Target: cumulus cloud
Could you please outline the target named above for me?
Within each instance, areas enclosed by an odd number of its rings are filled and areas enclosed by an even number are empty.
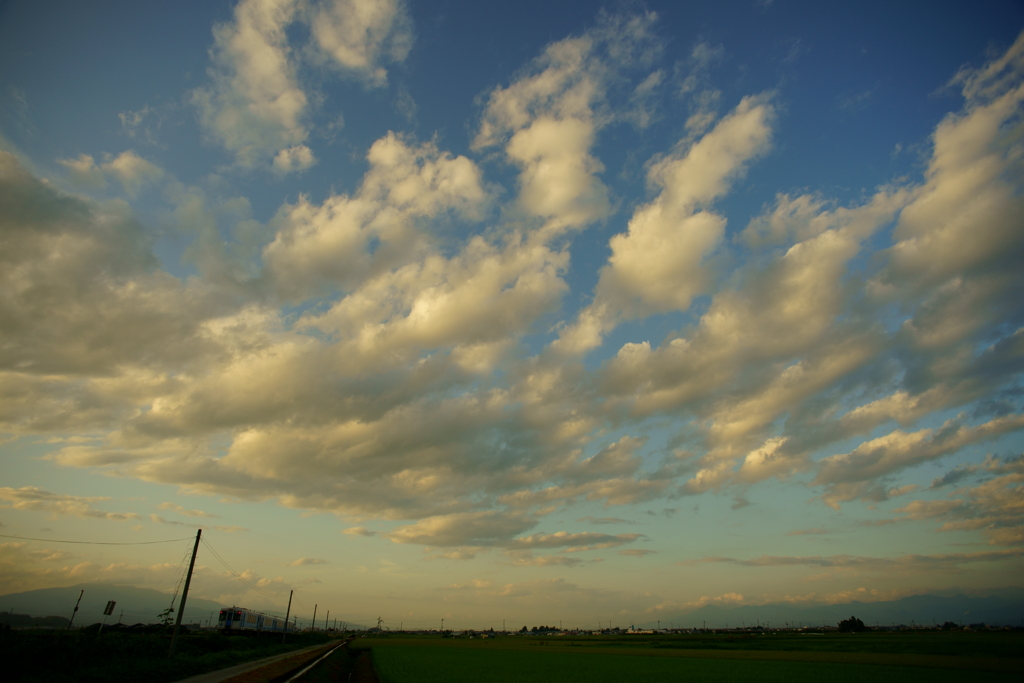
[[[388,538],[397,543],[412,543],[430,546],[489,546],[503,543],[513,536],[536,525],[536,520],[523,515],[510,515],[492,511],[468,513],[456,513],[449,515],[429,517],[420,521],[413,525],[402,526],[387,534]]]
[[[891,495],[876,481],[899,470],[954,452],[970,444],[997,437],[1002,434],[1024,428],[1024,415],[1010,415],[973,427],[964,425],[958,420],[949,420],[939,429],[923,429],[911,434],[898,430],[884,436],[864,442],[851,452],[827,457],[820,462],[818,473],[812,484],[826,485],[827,490],[823,497],[826,503],[838,509],[840,502],[862,497],[874,500],[883,500]]]
[[[342,533],[347,535],[356,536],[372,537],[377,533],[369,530],[364,527],[350,527],[342,530]]]
[[[386,82],[385,63],[403,61],[411,46],[412,36],[403,1],[372,2],[364,0],[329,0],[307,3],[296,0],[243,0],[235,7],[233,19],[215,27],[211,52],[210,85],[192,91],[192,101],[199,111],[201,124],[211,136],[233,154],[240,168],[254,168],[272,160],[272,169],[281,174],[305,170],[316,162],[314,153],[305,143],[310,133],[309,112],[310,98],[298,73],[304,54],[315,63],[326,61],[376,87]],[[313,40],[307,51],[289,42],[289,27],[298,20],[308,25]]]
[[[620,70],[644,65],[659,48],[651,29],[656,17],[651,14],[632,17],[606,16],[599,26],[581,35],[553,43],[531,64],[528,72],[508,86],[491,91],[473,147],[483,150],[502,143],[508,159],[520,168],[518,206],[523,212],[542,221],[539,239],[549,239],[569,229],[578,229],[607,216],[611,208],[607,189],[597,176],[604,167],[590,152],[597,131],[612,119],[602,108],[610,82]]]
[[[304,142],[308,134],[304,119],[308,98],[298,81],[292,49],[288,44],[286,29],[295,17],[298,3],[294,0],[244,0],[235,7],[233,21],[218,25],[214,31],[215,44],[212,49],[211,86],[193,91],[191,100],[199,108],[202,126],[235,157],[241,167],[252,168],[268,156]]]
[[[944,520],[939,531],[980,531],[992,544],[1013,546],[1024,544],[1024,506],[1021,502],[1021,495],[1024,491],[1024,458],[1018,457],[1002,461],[989,456],[983,464],[973,469],[982,471],[992,477],[974,487],[963,487],[952,492],[947,500],[915,500],[895,511],[913,520]]]
[[[0,487],[0,500],[4,501],[0,506],[10,509],[31,511],[47,513],[51,519],[68,516],[122,521],[129,520],[139,520],[143,517],[136,513],[123,513],[105,512],[94,507],[92,503],[110,499],[105,497],[87,497],[53,493],[33,486],[18,488]]]
[[[302,171],[307,169],[314,165],[316,161],[310,148],[304,144],[296,145],[280,150],[274,158],[273,163],[274,171],[284,174],[296,171]]]
[[[645,537],[637,532],[614,535],[591,532],[572,533],[563,531],[552,533],[541,532],[526,536],[518,535],[536,525],[536,519],[519,513],[503,513],[495,511],[483,511],[436,516],[421,520],[415,524],[399,527],[385,536],[397,543],[411,543],[433,547],[445,547],[462,546],[471,548],[498,547],[503,549],[520,564],[543,566],[549,564],[577,564],[547,557],[535,557],[528,551],[560,548],[564,554],[609,548],[628,544]]]
[[[597,285],[594,302],[580,313],[578,323],[563,332],[556,347],[575,353],[586,351],[600,344],[603,334],[623,320],[667,311],[688,309],[693,297],[704,292],[708,286],[708,274],[702,264],[704,258],[721,239],[725,228],[725,218],[702,208],[725,192],[734,178],[740,175],[751,160],[766,149],[769,143],[774,109],[765,97],[744,98],[736,109],[698,142],[652,163],[648,170],[648,183],[661,190],[656,199],[635,211],[627,232],[613,237],[609,243],[612,253]]]
[[[612,535],[590,532],[575,533],[563,532],[557,532],[550,534],[539,533],[528,536],[516,538],[506,543],[505,547],[514,550],[522,550],[538,548],[554,548],[559,547],[566,548],[566,552],[573,552],[609,548],[633,542],[645,536],[637,533],[631,533]]]
[[[651,193],[612,239],[590,303],[575,317],[563,315],[572,246],[564,236],[613,215],[614,204],[602,182],[594,142],[611,122],[627,120],[613,89],[659,88],[648,72],[657,47],[651,15],[605,19],[596,29],[551,45],[513,81],[486,94],[473,145],[514,165],[519,192],[505,205],[477,162],[391,132],[369,147],[366,174],[352,193],[293,199],[260,227],[234,202],[247,243],[228,259],[210,198],[174,187],[175,220],[194,224],[198,244],[187,253],[200,273],[182,280],[161,269],[152,247],[153,234],[121,200],[99,203],[63,194],[0,152],[0,423],[6,433],[56,436],[51,461],[219,495],[399,523],[383,537],[453,559],[495,549],[517,564],[578,566],[574,551],[619,548],[642,539],[635,533],[536,531],[545,515],[581,501],[612,506],[725,489],[741,504],[748,488],[769,478],[810,482],[829,504],[923,494],[901,479],[909,469],[1024,427],[1014,400],[932,428],[919,423],[940,411],[954,411],[1011,386],[1024,368],[1024,334],[1020,327],[1020,49],[957,78],[966,104],[937,127],[923,180],[900,179],[845,207],[820,194],[781,193],[730,240],[716,204],[770,148],[780,103],[770,95],[750,95],[722,117],[692,122],[678,146],[646,165]],[[405,9],[398,3],[340,2],[332,5],[246,0],[216,33],[210,85],[193,93],[207,131],[244,166],[297,172],[316,162],[309,140],[311,106],[298,67],[316,49],[371,86],[409,52]],[[908,502],[899,513],[1012,542],[1020,530],[1009,503],[1017,493],[1015,474],[985,468],[975,485],[944,501]],[[72,180],[93,190],[117,181],[129,195],[164,177],[137,154],[63,160]],[[682,327],[653,342],[627,336],[592,365],[579,360],[625,321],[688,312]],[[56,514],[107,515],[85,499],[7,488],[7,503]],[[302,20],[324,32],[302,53],[288,42],[290,23]],[[666,423],[676,430],[669,447],[639,435]],[[957,466],[935,488],[960,486],[971,464]],[[610,515],[581,519],[594,524],[636,524]],[[529,335],[559,337],[538,354]],[[841,559],[818,559],[793,564],[840,567]],[[202,517],[168,502],[160,509]],[[365,527],[350,527],[347,535],[372,536]]]
[[[303,557],[295,560],[285,566],[293,566],[320,565],[327,564],[327,560],[316,558],[311,558]]]
[[[384,85],[388,79],[385,64],[403,62],[407,56],[413,43],[412,25],[403,0],[330,0],[310,7],[309,14],[310,30],[321,57],[344,72],[356,76],[375,88]]]
[[[118,180],[128,196],[135,197],[143,186],[156,183],[164,177],[164,171],[152,163],[140,157],[133,150],[128,150],[115,157],[107,154],[99,165],[92,156],[84,154],[75,159],[62,159],[58,162],[68,169],[72,182],[86,189],[99,189],[105,187],[109,178]]]
[[[189,517],[213,518],[217,518],[218,516],[197,509],[189,510],[175,503],[165,502],[158,507],[162,510],[170,510]]]
[[[479,219],[487,198],[479,169],[465,157],[453,157],[429,143],[416,146],[391,133],[375,142],[367,154],[370,167],[356,196],[334,195],[316,207],[303,198],[296,205],[283,207],[277,219],[274,239],[262,250],[267,275],[284,296],[303,298],[328,286],[350,291],[370,279],[367,289],[374,290],[372,278],[422,257],[426,238],[417,228],[417,221],[450,213],[466,218]]]

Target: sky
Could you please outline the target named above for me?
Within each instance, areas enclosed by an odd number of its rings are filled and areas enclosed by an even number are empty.
[[[300,619],[318,613],[391,628],[496,627],[507,624],[654,625],[708,604],[831,604],[956,591],[978,596],[1024,585],[1024,4],[1010,0],[928,3],[717,2],[467,2],[380,0],[256,0],[164,3],[7,0],[0,7],[0,589],[0,594],[96,581],[174,591],[197,528],[203,528],[192,595],[282,614],[292,590]]]

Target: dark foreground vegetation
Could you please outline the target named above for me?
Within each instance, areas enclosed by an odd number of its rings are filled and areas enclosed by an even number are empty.
[[[194,632],[179,636],[176,656],[169,661],[167,657],[170,641],[170,631],[158,626],[148,630],[114,629],[107,627],[100,635],[96,626],[80,630],[5,630],[0,633],[0,661],[4,662],[3,679],[7,681],[28,681],[44,683],[125,683],[143,681],[147,683],[168,683],[202,673],[327,642],[330,638],[322,633],[288,635],[286,645],[281,645],[281,635],[226,636],[213,632]]]
[[[641,680],[650,683],[661,681],[774,681],[819,683],[869,680],[932,683],[962,683],[967,680],[984,680],[990,683],[1018,681],[1024,673],[1024,631],[970,633],[931,631],[808,634],[767,632],[762,635],[695,634],[608,636],[501,636],[491,639],[443,639],[438,636],[408,637],[383,635],[357,639],[352,647],[370,649],[380,683],[455,683],[486,680],[495,683],[522,681],[556,681],[560,683]]]
[[[604,636],[498,635],[492,638],[451,638],[438,635],[380,634],[355,639],[349,646],[340,648],[302,679],[311,683],[374,681],[374,670],[381,683],[557,681],[561,683],[642,680],[648,682],[688,680],[709,682],[743,680],[830,683],[865,680],[936,683],[984,680],[988,683],[1019,681],[1024,674],[1024,631],[929,631],[825,633],[769,632],[750,634],[707,633]],[[327,642],[326,634],[289,634],[287,646],[280,645],[280,636],[225,636],[212,632],[192,632],[179,637],[178,654],[168,661],[169,632],[160,626],[105,630],[100,634],[96,626],[74,631],[33,629],[0,631],[0,654],[5,665],[4,681],[170,683],[190,676]],[[264,675],[252,671],[252,681],[262,683],[277,679]],[[282,662],[276,667],[296,668]]]

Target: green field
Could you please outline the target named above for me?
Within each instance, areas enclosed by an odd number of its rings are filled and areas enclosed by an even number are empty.
[[[807,681],[835,683],[864,680],[938,683],[981,679],[996,682],[1021,680],[1024,664],[1020,651],[1024,633],[948,634],[931,632],[912,634],[833,634],[815,637],[793,635],[740,637],[716,636],[688,636],[645,638],[555,638],[509,637],[486,640],[382,637],[358,639],[356,646],[372,649],[374,666],[382,683],[458,683],[462,681],[585,681],[589,683],[626,680],[661,681]]]

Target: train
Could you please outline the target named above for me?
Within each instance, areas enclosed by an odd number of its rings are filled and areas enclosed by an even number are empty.
[[[282,632],[286,630],[286,624],[285,619],[240,607],[234,606],[220,611],[218,622],[218,630],[225,633],[244,632]]]

